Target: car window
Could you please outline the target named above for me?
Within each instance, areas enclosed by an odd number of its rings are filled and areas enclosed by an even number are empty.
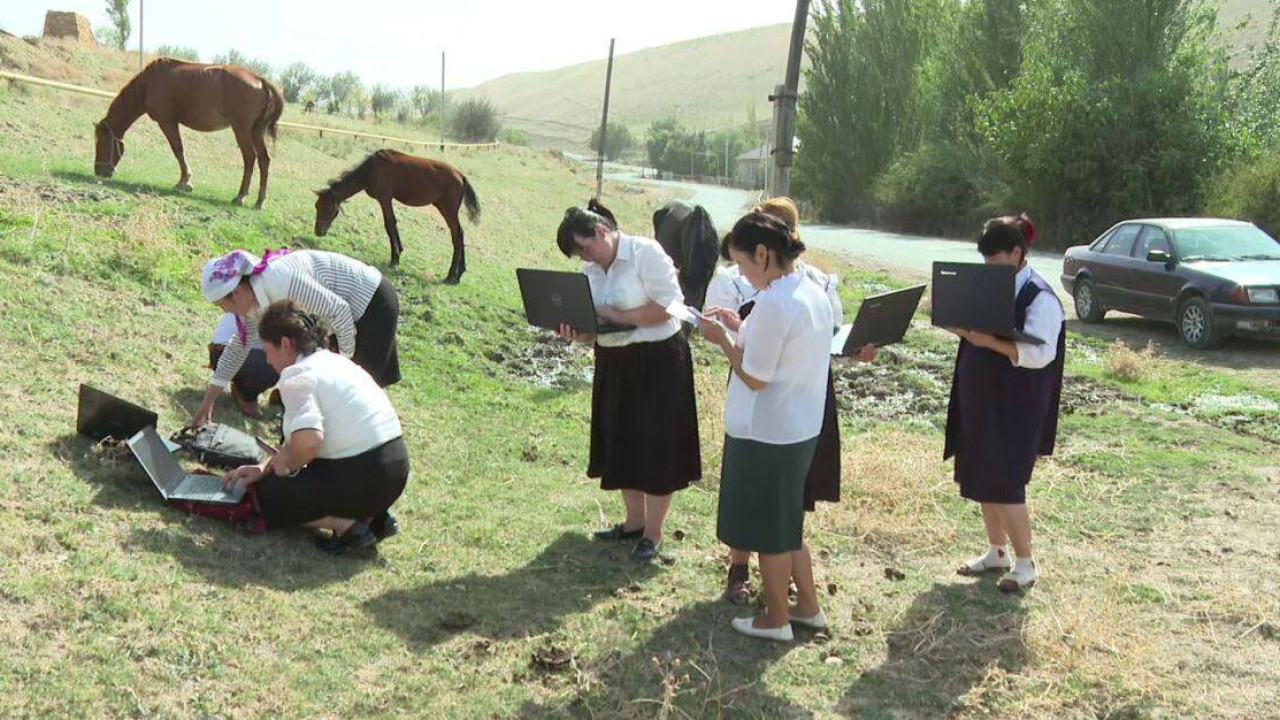
[[[1170,245],[1167,236],[1163,230],[1154,226],[1144,226],[1138,242],[1138,252],[1134,255],[1140,259],[1145,259],[1151,250],[1160,250],[1166,253],[1170,253]]]
[[[1115,229],[1102,251],[1106,255],[1131,256],[1134,245],[1142,226],[1138,225],[1125,225]]]
[[[1212,226],[1182,229],[1175,232],[1175,243],[1182,262],[1209,261],[1270,260],[1280,259],[1280,244],[1254,225],[1235,225],[1231,226]]]

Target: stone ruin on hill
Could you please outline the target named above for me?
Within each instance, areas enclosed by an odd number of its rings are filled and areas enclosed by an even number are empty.
[[[97,48],[98,44],[93,34],[92,28],[87,18],[74,12],[47,11],[45,20],[43,36],[47,38],[62,38],[71,40],[83,46]]]

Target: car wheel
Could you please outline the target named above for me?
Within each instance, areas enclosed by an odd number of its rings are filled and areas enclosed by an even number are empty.
[[[1076,282],[1073,293],[1076,312],[1079,319],[1086,323],[1099,323],[1105,318],[1105,311],[1099,303],[1093,283],[1087,279],[1081,279]]]
[[[1177,325],[1180,337],[1187,346],[1197,349],[1209,349],[1217,346],[1220,342],[1220,337],[1217,331],[1212,313],[1208,304],[1202,297],[1195,296],[1188,299],[1181,304],[1177,318]]]

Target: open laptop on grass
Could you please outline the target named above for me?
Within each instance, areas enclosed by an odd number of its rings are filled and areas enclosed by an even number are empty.
[[[168,450],[163,440],[156,432],[154,427],[148,426],[129,439],[128,446],[165,500],[184,500],[218,504],[236,504],[244,497],[244,488],[234,488],[230,491],[223,491],[221,483],[223,476],[187,473]]]

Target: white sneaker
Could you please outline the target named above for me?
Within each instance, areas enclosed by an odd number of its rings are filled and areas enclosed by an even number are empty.
[[[826,628],[828,624],[826,617],[821,609],[816,614],[809,618],[798,617],[793,615],[789,617],[790,623],[796,624],[816,630],[821,630]]]
[[[789,623],[777,628],[756,628],[753,623],[755,618],[749,617],[745,618],[735,618],[730,622],[733,629],[747,636],[781,642],[792,642],[794,638],[793,631]]]

